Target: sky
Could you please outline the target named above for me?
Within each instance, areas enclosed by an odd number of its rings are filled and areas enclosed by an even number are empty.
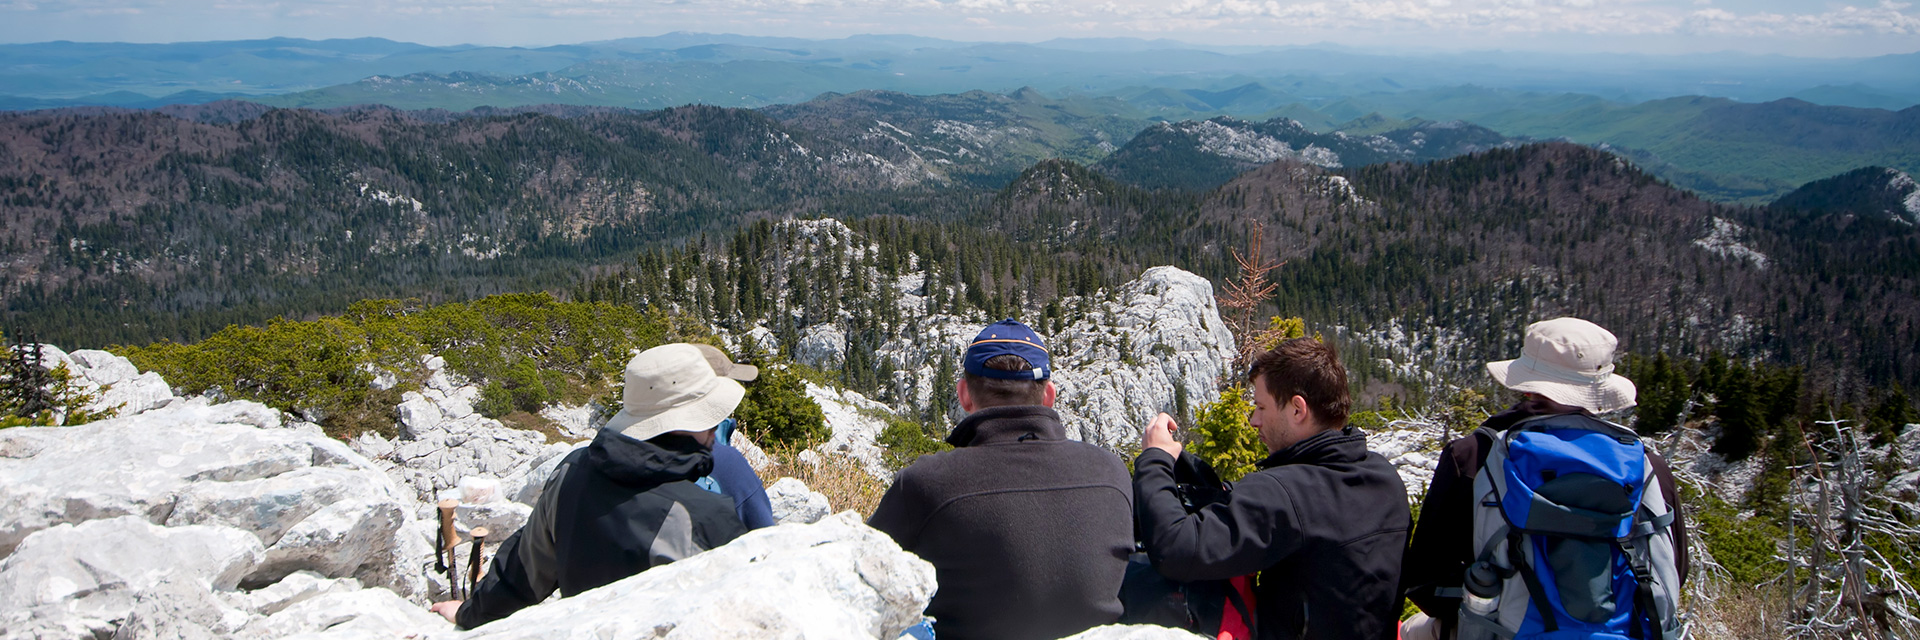
[[[320,38],[377,37],[434,45],[465,44],[528,46],[573,43],[683,31],[823,38],[865,34],[907,34],[971,41],[1040,41],[1055,38],[1133,37],[1222,45],[1283,45],[1334,44],[1376,50],[1607,52],[1668,54],[1722,51],[1819,57],[1856,57],[1920,51],[1920,5],[1889,0],[593,0],[0,0],[0,42],[88,41],[171,42],[287,37]]]

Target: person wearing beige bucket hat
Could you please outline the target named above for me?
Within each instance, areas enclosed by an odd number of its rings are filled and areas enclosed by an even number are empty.
[[[1402,638],[1452,638],[1458,629],[1462,579],[1473,559],[1474,484],[1493,445],[1485,433],[1502,433],[1522,422],[1547,416],[1576,414],[1591,417],[1617,413],[1636,406],[1636,386],[1613,370],[1619,339],[1607,330],[1585,319],[1564,317],[1529,324],[1525,332],[1521,353],[1517,358],[1486,363],[1486,371],[1502,385],[1523,395],[1515,405],[1486,419],[1479,431],[1449,442],[1443,449],[1426,494],[1402,569],[1402,592],[1423,612],[1402,626]],[[1670,465],[1658,452],[1649,447],[1644,451],[1667,505],[1680,505]],[[1673,524],[1674,563],[1683,581],[1689,564],[1684,516],[1676,508]]]
[[[714,471],[714,430],[745,398],[741,380],[753,380],[758,371],[749,365],[735,365],[713,346],[676,343],[651,348],[634,356],[624,368],[623,406],[601,429],[592,442],[566,456],[547,481],[528,522],[500,546],[488,572],[466,601],[439,602],[431,608],[468,630],[543,601],[556,590],[567,597],[727,543],[747,531],[730,499],[696,486],[695,481]]]

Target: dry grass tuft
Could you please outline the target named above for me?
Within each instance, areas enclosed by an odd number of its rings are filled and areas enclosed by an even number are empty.
[[[792,477],[805,483],[808,487],[825,495],[835,513],[848,510],[856,511],[864,519],[870,517],[889,485],[867,473],[859,463],[839,456],[829,455],[819,456],[823,463],[816,466],[798,461],[798,452],[768,452],[775,464],[761,474],[764,482],[769,485],[781,478]]]
[[[1728,589],[1716,599],[1695,610],[1697,617],[1693,622],[1692,637],[1702,640],[1738,640],[1787,637],[1784,622],[1786,617],[1787,591],[1776,585],[1762,585],[1756,587]]]

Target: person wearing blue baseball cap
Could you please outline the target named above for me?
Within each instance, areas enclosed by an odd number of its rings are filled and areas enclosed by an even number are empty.
[[[956,449],[922,457],[901,471],[874,511],[869,524],[936,567],[939,588],[926,610],[940,640],[1057,638],[1116,621],[1123,610],[1118,594],[1133,544],[1132,481],[1119,457],[1096,446],[1068,439],[1058,413],[1052,407],[1057,396],[1047,345],[1028,326],[1010,319],[987,326],[969,345],[964,356],[965,373],[956,390],[961,408],[967,413],[945,440]]]

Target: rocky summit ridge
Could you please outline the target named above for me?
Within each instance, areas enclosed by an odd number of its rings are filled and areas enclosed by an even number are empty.
[[[424,606],[448,596],[445,575],[435,571],[435,500],[459,497],[458,530],[489,527],[487,552],[523,525],[559,460],[594,433],[594,406],[547,409],[567,443],[506,426],[473,410],[479,391],[433,355],[423,359],[428,378],[397,405],[398,431],[391,439],[366,433],[343,444],[318,427],[256,402],[177,396],[162,378],[104,350],[67,352],[42,344],[46,367],[66,366],[75,384],[97,396],[93,409],[116,409],[116,417],[75,426],[0,429],[0,574],[0,638],[363,638],[676,637],[892,638],[915,621],[936,587],[932,569],[848,512],[834,515],[826,497],[789,477],[769,485],[777,525],[697,557],[567,599],[554,600],[473,632],[458,632]],[[1055,355],[1062,413],[1076,438],[1124,451],[1155,412],[1173,410],[1179,393],[1196,407],[1213,399],[1234,347],[1205,278],[1161,266],[1124,285],[1074,304],[1084,311],[1048,337]],[[855,464],[882,481],[891,479],[878,436],[895,407],[847,390],[809,383],[806,391],[830,419],[832,438],[800,456],[813,464]],[[976,318],[918,316],[909,331],[876,350],[896,364],[898,398],[925,398],[939,351],[959,352],[981,324]],[[824,313],[793,356],[824,364],[845,356],[846,342],[833,340],[835,315]],[[1421,485],[1432,464],[1417,436],[1379,439],[1409,482]],[[1193,638],[1165,628],[1112,626],[1088,631],[1082,638]],[[909,275],[896,282],[908,307],[927,291]],[[763,471],[772,460],[737,435],[734,442]],[[832,236],[846,232],[836,221],[815,221],[812,231]]]
[[[0,430],[0,505],[8,515],[0,529],[0,638],[215,638],[335,640],[406,637],[419,638],[892,638],[917,621],[936,587],[934,569],[849,512],[828,516],[825,500],[789,478],[770,487],[780,525],[751,533],[721,548],[572,597],[550,601],[476,630],[460,632],[423,606],[446,593],[433,571],[433,527],[418,516],[426,506],[393,471],[315,429],[255,402],[168,397],[162,406],[84,425]],[[1192,638],[1191,634],[1157,627],[1108,626],[1075,636],[1084,640]],[[485,505],[509,500],[497,480],[469,478],[461,486],[467,499]]]

